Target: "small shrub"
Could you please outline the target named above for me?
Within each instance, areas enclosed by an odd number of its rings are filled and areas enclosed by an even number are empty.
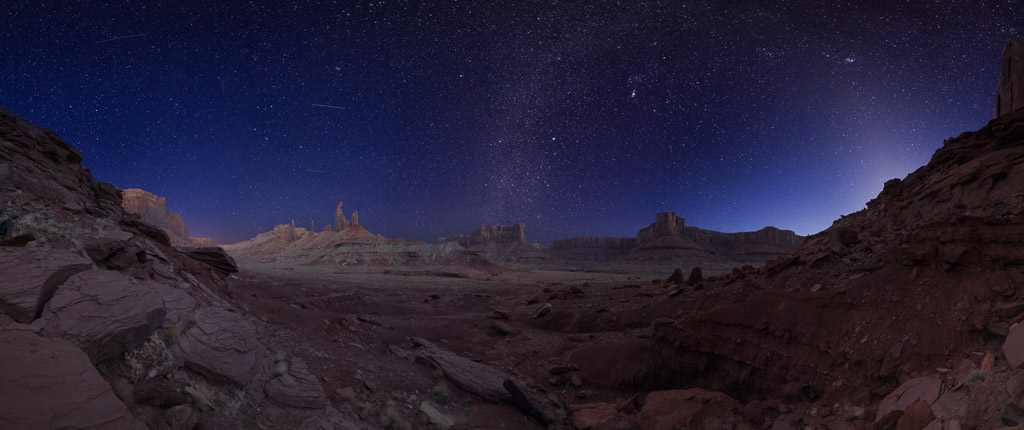
[[[392,405],[387,407],[383,416],[382,417],[382,423],[385,428],[391,430],[411,430],[412,428],[410,424],[406,421],[405,421],[397,407]]]
[[[180,337],[180,333],[179,329],[175,326],[176,327],[171,327],[165,330],[165,341],[168,346],[175,345],[179,341]]]
[[[447,384],[442,380],[437,383],[431,390],[431,393],[435,400],[442,404],[447,404],[450,400],[450,396]]]
[[[351,386],[348,386],[343,388],[338,391],[340,398],[351,403],[355,403],[356,396],[355,391]]]
[[[289,367],[288,362],[284,361],[280,361],[275,364],[274,375],[276,377],[284,376],[288,373]]]
[[[245,402],[244,399],[244,395],[241,391],[237,396],[230,400],[224,402],[224,411],[228,416],[237,417],[241,409]]]
[[[201,410],[210,410],[215,409],[213,403],[214,395],[213,391],[210,387],[203,384],[197,384],[193,385],[185,386],[185,391],[188,396],[192,404]]]

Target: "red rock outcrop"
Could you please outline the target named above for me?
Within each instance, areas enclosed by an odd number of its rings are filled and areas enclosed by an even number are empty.
[[[160,293],[161,286],[134,282],[118,272],[98,269],[83,272],[70,277],[46,305],[42,314],[43,332],[47,336],[58,337],[71,341],[83,350],[96,362],[112,358],[141,345],[153,331],[162,326],[166,313]]]
[[[335,214],[335,219],[333,228],[336,230],[344,230],[350,227],[350,223],[346,218],[343,211],[343,201],[339,201]]]
[[[96,181],[87,170],[81,167],[82,154],[59,138],[56,133],[42,129],[13,115],[10,111],[0,107],[0,195],[6,196],[21,192],[40,201],[59,203],[65,212],[88,212],[94,217],[120,213],[121,191],[114,186]],[[35,219],[26,219],[21,207],[4,208],[8,214],[17,218],[18,224],[41,222],[49,222],[52,215],[35,214]],[[40,235],[37,239],[44,241],[53,236]]]
[[[34,249],[0,248],[0,279],[5,279],[0,285],[0,311],[5,312],[17,321],[23,323],[30,323],[40,316],[44,305],[49,301],[60,285],[64,284],[67,279],[78,273],[92,268],[92,262],[81,256],[66,252],[54,252],[48,249]]]
[[[691,306],[663,337],[679,349],[674,364],[681,386],[700,386],[744,397],[784,398],[793,394],[827,398],[821,403],[857,401],[848,407],[872,408],[872,393],[893,393],[894,382],[926,377],[954,386],[967,379],[974,370],[944,363],[959,363],[973,351],[993,350],[988,338],[1006,336],[1011,323],[1017,323],[1024,280],[1024,109],[991,120],[984,128],[946,141],[927,164],[902,180],[891,180],[865,210],[838,219],[830,229],[808,238],[793,254],[782,256],[760,273],[743,271],[705,283],[704,293],[696,293]],[[982,411],[1003,407],[997,397],[971,395],[966,409]],[[965,413],[957,418],[985,428],[992,426],[991,415]],[[940,385],[930,381],[926,402],[936,402]],[[922,396],[905,397],[896,389],[897,407],[904,407]],[[1004,347],[1007,360],[1019,361],[1015,347]],[[1012,426],[1022,419],[1010,412],[1001,421]]]
[[[192,247],[204,244],[215,246],[212,238],[192,238],[182,216],[169,211],[166,207],[166,199],[153,194],[141,189],[122,189],[123,197],[122,206],[126,211],[139,215],[142,221],[155,225],[167,233],[172,244],[176,246],[187,247]]]
[[[438,244],[430,245],[423,242],[388,238],[371,233],[358,224],[350,223],[348,228],[341,230],[331,230],[315,233],[303,228],[297,228],[286,224],[275,226],[274,230],[257,236],[251,239],[222,247],[233,257],[241,262],[280,262],[294,264],[335,264],[345,266],[442,266],[461,265],[489,270],[497,268],[494,264],[474,253],[450,244]]]
[[[1003,50],[1001,62],[1001,75],[997,89],[997,95],[995,107],[995,118],[1011,113],[1024,107],[1024,39],[1016,39],[1009,42]]]
[[[317,409],[325,407],[327,403],[323,388],[301,359],[293,359],[288,366],[287,373],[271,380],[265,387],[267,395],[277,401],[289,406],[300,408]]]
[[[196,313],[195,322],[186,332],[182,333],[179,343],[186,366],[212,379],[227,381],[241,387],[245,386],[253,374],[259,352],[259,345],[255,337],[255,329],[248,321],[229,311],[217,308],[209,308]]]
[[[110,386],[91,364],[89,358],[73,344],[63,340],[43,338],[27,331],[11,330],[0,330],[0,361],[3,365],[3,370],[0,374],[0,423],[12,429],[83,428],[142,429],[148,428],[133,417],[126,406],[114,393]]]
[[[196,426],[242,428],[242,414],[255,418],[255,406],[239,405],[231,416],[211,412],[208,407],[229,390],[255,397],[254,404],[264,397],[273,365],[249,320],[227,310],[233,306],[215,292],[225,287],[222,272],[231,268],[227,256],[200,251],[192,257],[173,247],[167,232],[123,210],[120,190],[95,180],[80,164],[83,156],[56,136],[0,109],[0,201],[5,203],[4,211],[16,218],[16,230],[25,240],[0,248],[0,383],[0,428],[192,428]],[[260,404],[260,412],[306,422],[325,413],[282,403]],[[191,385],[206,377],[201,391],[192,390],[194,402],[182,403],[185,380]],[[308,393],[319,380],[306,378],[301,391]],[[180,343],[168,348],[178,337],[182,331]],[[233,317],[215,318],[223,312]]]

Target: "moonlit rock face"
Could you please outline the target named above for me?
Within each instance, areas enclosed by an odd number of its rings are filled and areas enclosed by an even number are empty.
[[[1004,49],[1001,61],[1001,75],[997,90],[997,97],[995,109],[995,119],[1024,107],[1024,38],[1011,40]]]

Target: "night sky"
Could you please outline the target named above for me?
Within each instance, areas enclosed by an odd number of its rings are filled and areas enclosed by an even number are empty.
[[[1009,39],[1024,36],[1024,6],[1016,0],[854,2],[836,1],[593,1],[505,2],[477,1],[403,2],[307,1],[185,2],[8,2],[0,12],[0,106],[55,132],[82,151],[94,177],[122,188],[139,187],[167,198],[170,209],[183,215],[194,236],[213,236],[220,244],[245,239],[295,218],[297,225],[331,224],[337,200],[344,200],[347,214],[356,209],[365,228],[389,237],[432,239],[472,231],[478,224],[526,223],[527,238],[539,242],[580,235],[632,236],[660,211],[675,211],[691,225],[722,231],[756,230],[768,224],[811,235],[875,197],[885,180],[906,175],[926,162],[944,139],[982,127],[992,117],[1001,50]]]

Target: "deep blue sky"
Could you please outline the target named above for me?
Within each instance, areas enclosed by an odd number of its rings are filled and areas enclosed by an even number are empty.
[[[982,127],[992,116],[1001,47],[1011,38],[1024,36],[1024,7],[1016,1],[887,1],[872,5],[811,1],[580,1],[534,2],[450,1],[431,2],[275,1],[231,2],[12,2],[0,10],[0,106],[55,132],[82,151],[95,177],[123,188],[140,187],[167,198],[169,208],[183,215],[194,236],[211,236],[223,243],[245,239],[294,218],[299,225],[332,223],[336,201],[344,200],[347,214],[357,209],[365,228],[385,236],[429,239],[472,231],[478,224],[526,223],[528,239],[539,241],[586,234],[632,236],[660,211],[675,211],[692,225],[722,231],[756,230],[768,224],[812,234],[876,196],[885,180],[904,176],[926,162],[943,139]]]

